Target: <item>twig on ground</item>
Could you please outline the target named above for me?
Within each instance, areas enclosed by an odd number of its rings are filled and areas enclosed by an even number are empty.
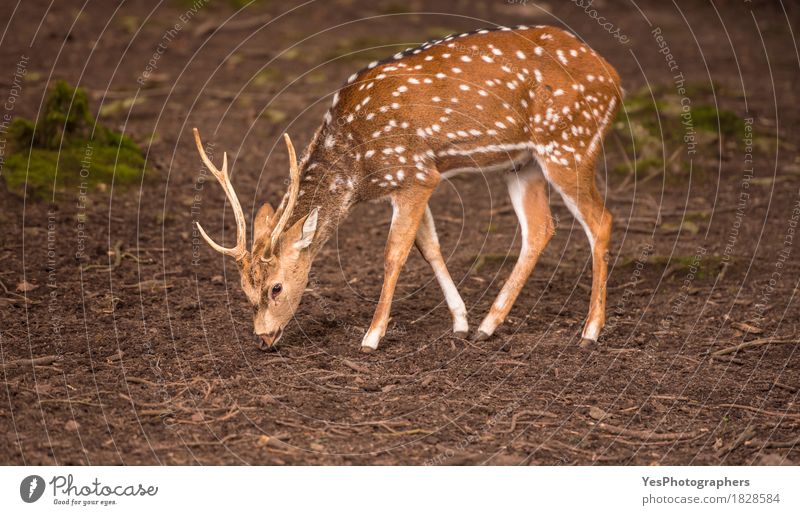
[[[582,449],[577,447],[555,439],[549,438],[547,441],[539,445],[540,448],[547,450],[551,452],[559,453],[565,450],[572,451],[573,453],[587,457],[593,461],[619,461],[623,459],[618,456],[608,456],[598,455],[596,451]],[[555,448],[549,445],[551,444],[555,444]]]
[[[425,429],[419,428],[415,428],[417,429],[412,429],[400,431],[396,431],[384,433],[372,433],[378,436],[403,436],[419,434],[424,434],[426,435],[433,434],[433,431]]]
[[[797,339],[788,339],[769,337],[753,340],[711,352],[707,352],[706,354],[710,353],[713,356],[720,356],[737,352],[744,349],[771,344],[795,344],[800,343]]]
[[[218,440],[208,441],[202,441],[182,442],[170,445],[154,448],[155,451],[187,447],[191,447],[212,446],[223,445],[235,438],[240,437],[241,441],[245,438],[237,434],[232,434]]]
[[[357,372],[365,373],[368,374],[372,371],[367,367],[351,361],[346,359],[342,360],[342,362],[345,366]]]
[[[464,343],[468,346],[477,351],[484,354],[491,352],[491,351],[480,347],[476,345],[468,338],[460,338],[453,336],[455,337],[451,338],[451,342],[456,339]]]
[[[313,432],[318,432],[322,430],[322,429],[315,428],[297,423],[287,421],[278,419],[273,421],[278,424],[283,426],[290,427],[304,431]]]
[[[785,441],[750,441],[747,446],[756,446],[764,448],[789,448],[800,447],[800,437],[794,439]]]
[[[731,356],[712,356],[711,359],[717,362],[723,362],[732,363],[740,366],[745,365],[745,361]]]
[[[662,440],[640,441],[635,441],[626,439],[614,434],[597,434],[605,438],[613,439],[614,444],[615,443],[640,447],[644,446],[653,447],[675,445],[675,440]],[[696,436],[691,438],[681,439],[681,443],[687,443],[698,439],[704,436],[705,433],[701,433]]]
[[[140,416],[153,416],[158,417],[165,416],[174,415],[174,410],[167,408],[163,409],[148,409],[140,410],[135,413]]]
[[[119,267],[124,257],[129,257],[137,263],[141,261],[134,255],[128,252],[123,252],[122,249],[123,242],[121,240],[116,242],[112,251],[115,257],[114,262],[109,265],[105,265],[95,264],[85,265],[82,269],[83,272],[94,269],[103,272],[107,272],[112,271]]]
[[[43,366],[50,365],[59,360],[59,356],[55,355],[49,355],[40,357],[19,359],[11,361],[5,363],[6,366],[18,366],[22,365],[39,366]]]
[[[800,419],[800,413],[781,412],[777,412],[766,410],[752,406],[730,403],[725,403],[714,406],[717,408],[727,408],[740,409],[765,415],[782,417],[792,419]]]
[[[148,386],[157,387],[161,387],[162,385],[146,379],[140,378],[132,376],[125,377],[126,382],[136,384],[143,384]]]
[[[202,419],[204,420],[178,419],[173,421],[172,424],[202,425],[226,421],[232,418],[241,412],[240,408],[235,408],[226,414],[222,416],[212,419],[208,420]]]
[[[127,284],[123,283],[119,288],[126,289],[138,289],[143,290],[149,287],[152,293],[157,287],[165,289],[170,289],[174,287],[173,283],[168,283],[164,281],[151,279],[152,280],[145,280],[137,283]]]
[[[90,406],[95,407],[106,408],[107,406],[100,403],[85,400],[77,399],[40,399],[40,404],[54,403],[59,404],[63,403],[66,404],[76,404]]]
[[[748,425],[730,444],[722,448],[717,451],[717,457],[720,458],[730,453],[743,444],[752,438],[756,433],[752,426]]]
[[[511,419],[510,426],[508,430],[502,431],[502,433],[512,433],[516,428],[519,418],[526,415],[533,415],[539,417],[545,417],[556,418],[559,416],[550,412],[538,410],[521,410],[513,415]]]
[[[701,430],[681,432],[675,432],[657,433],[651,430],[639,430],[626,428],[600,422],[593,425],[602,430],[625,436],[640,438],[644,440],[682,440],[696,437],[707,431]]]
[[[125,394],[119,392],[119,397],[130,402],[136,406],[148,408],[159,408],[169,404],[173,401],[156,402],[156,403],[140,401],[132,399],[131,397]]]

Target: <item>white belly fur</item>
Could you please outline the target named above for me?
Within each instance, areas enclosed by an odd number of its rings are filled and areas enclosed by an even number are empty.
[[[442,172],[441,176],[446,179],[465,173],[488,173],[508,171],[514,169],[519,169],[530,162],[533,158],[532,152],[527,151],[523,151],[508,159],[506,154],[503,159],[498,162],[486,166],[453,168]]]

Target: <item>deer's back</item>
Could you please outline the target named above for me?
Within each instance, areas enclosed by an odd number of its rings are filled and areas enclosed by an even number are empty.
[[[440,172],[457,169],[489,167],[530,155],[539,155],[562,163],[570,159],[580,160],[591,152],[599,121],[615,114],[621,94],[617,72],[604,59],[569,33],[554,27],[538,26],[483,30],[433,41],[397,54],[385,61],[375,62],[352,76],[335,96],[320,137],[326,146],[346,144],[363,166],[366,180],[376,188],[387,193],[407,180],[424,180],[433,166]]]

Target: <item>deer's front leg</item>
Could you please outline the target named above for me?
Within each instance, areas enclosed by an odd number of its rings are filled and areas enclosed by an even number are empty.
[[[374,314],[372,322],[362,341],[362,352],[369,352],[376,349],[387,328],[392,300],[400,271],[407,258],[431,194],[434,187],[420,186],[398,192],[392,195],[393,216],[385,251],[384,280],[379,301]]]

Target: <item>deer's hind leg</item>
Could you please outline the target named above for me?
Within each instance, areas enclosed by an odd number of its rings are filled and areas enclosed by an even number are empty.
[[[446,302],[453,318],[453,331],[456,337],[465,338],[468,332],[467,309],[450,275],[441,251],[433,217],[430,208],[427,207],[417,232],[416,244],[424,259],[429,263],[444,294]]]
[[[612,226],[612,215],[605,207],[603,199],[596,187],[594,171],[594,159],[588,159],[570,166],[559,165],[549,162],[543,166],[548,180],[561,195],[567,207],[583,228],[590,244],[592,256],[592,286],[589,313],[582,332],[581,347],[589,347],[597,340],[605,322],[606,285],[607,275],[607,254]]]
[[[521,247],[518,259],[512,271],[479,328],[473,339],[477,341],[487,339],[505,319],[534,268],[539,257],[554,233],[554,226],[548,201],[546,181],[537,163],[533,161],[516,173],[509,172],[507,181],[509,194],[521,228]]]
[[[604,117],[596,121],[595,131],[587,147],[565,152],[562,156],[545,154],[538,157],[547,180],[561,195],[567,207],[583,228],[590,244],[592,256],[592,286],[589,311],[582,333],[581,348],[588,348],[596,342],[605,323],[606,286],[607,276],[607,254],[612,228],[613,218],[597,188],[595,173],[595,165],[603,139],[609,130],[610,122],[616,115],[618,104],[617,99],[611,98]]]

